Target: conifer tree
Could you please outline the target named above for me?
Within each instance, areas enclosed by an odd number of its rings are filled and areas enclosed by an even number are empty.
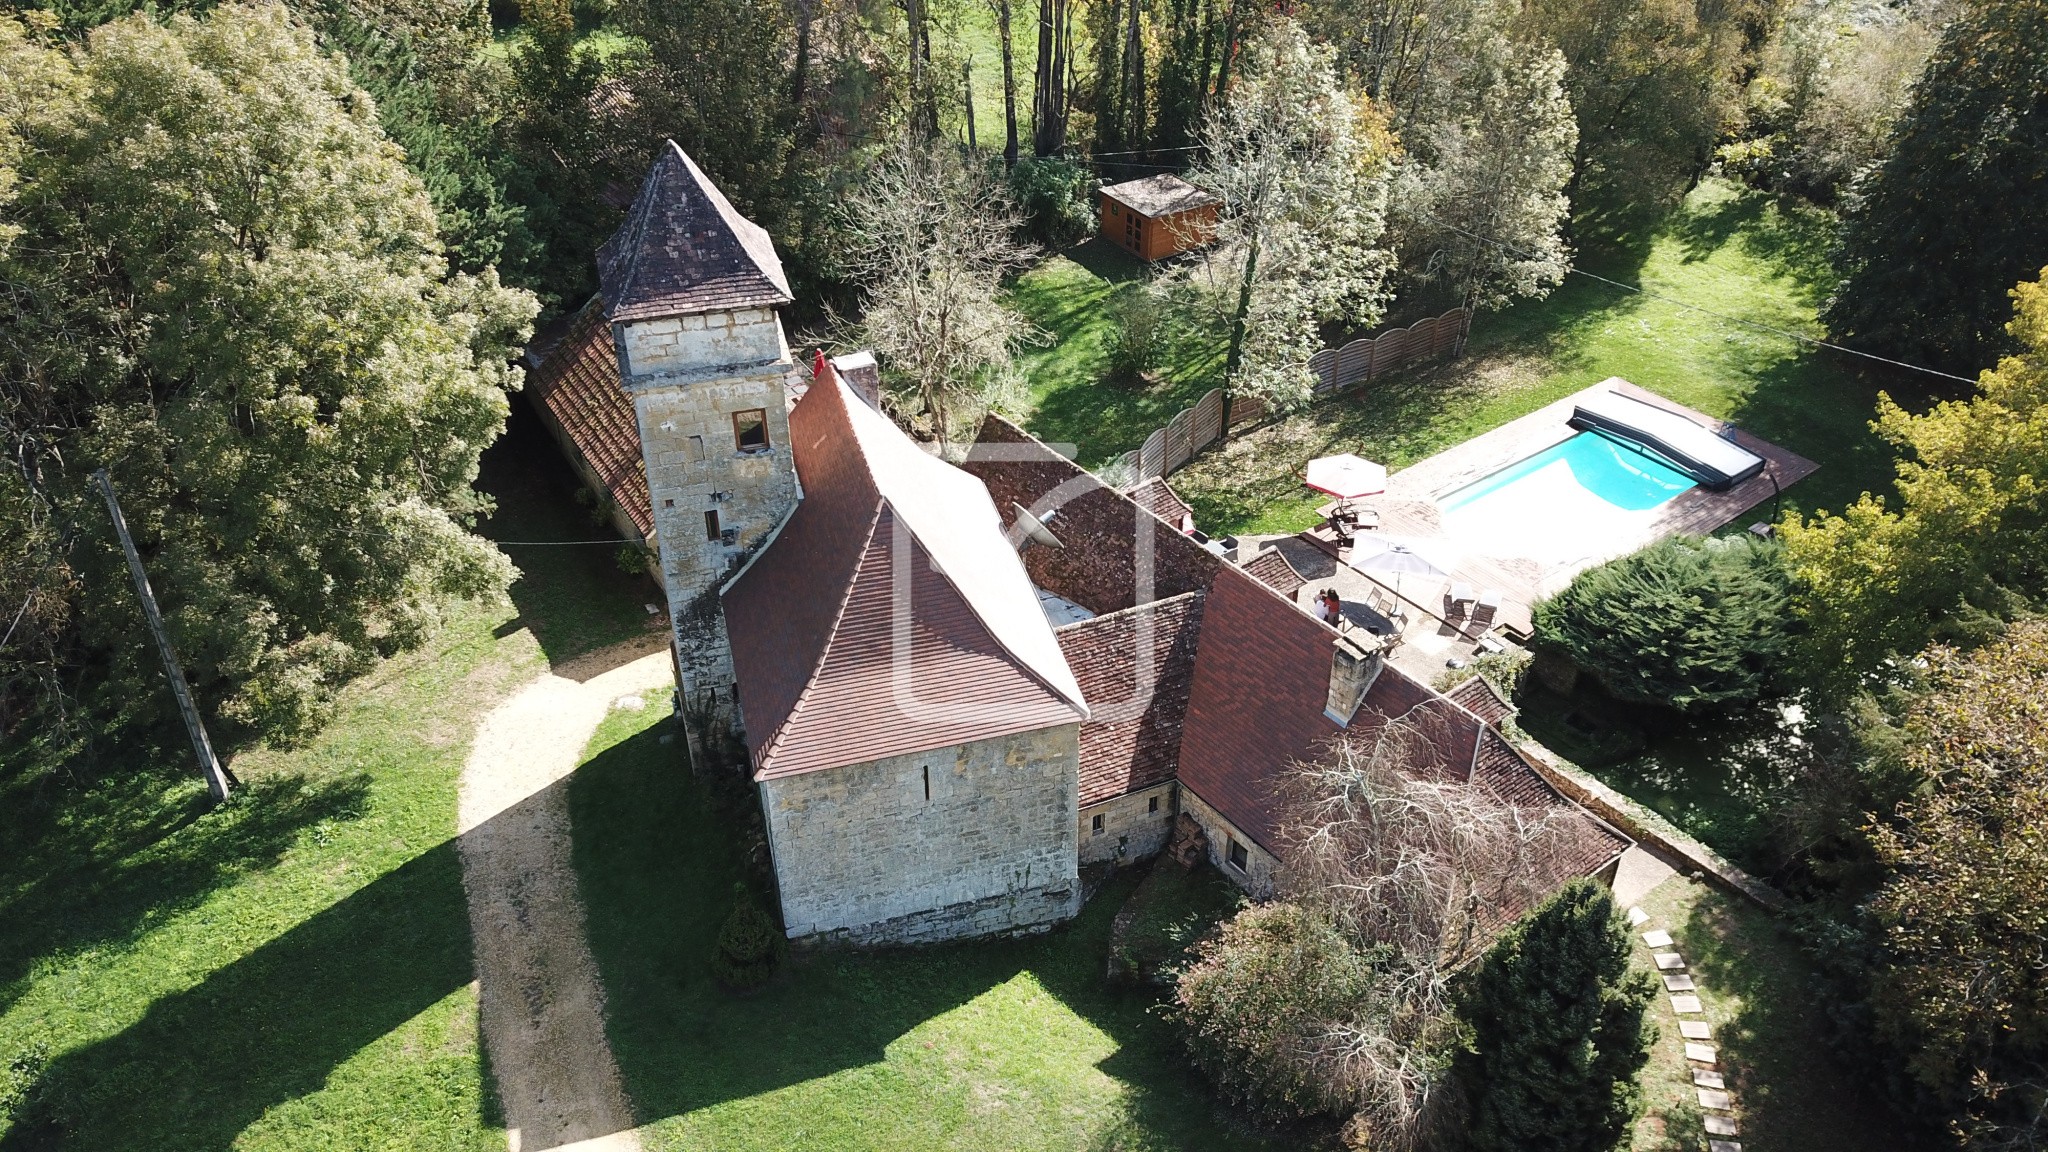
[[[1594,880],[1576,880],[1509,931],[1482,963],[1462,1013],[1471,1030],[1471,1042],[1457,1064],[1473,1108],[1468,1140],[1479,1152],[1608,1152],[1625,1142],[1640,1101],[1636,1076],[1647,1061],[1651,1038],[1644,1014],[1654,995],[1648,974],[1629,969],[1629,938],[1606,889]]]

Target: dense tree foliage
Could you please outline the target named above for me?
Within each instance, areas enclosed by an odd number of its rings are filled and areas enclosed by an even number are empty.
[[[1869,906],[1881,930],[1882,960],[1870,983],[1878,1029],[1903,1059],[1908,1073],[1946,1117],[1957,1147],[1986,1151],[2041,1147],[2048,1139],[2048,972],[2041,955],[2048,933],[2048,623],[2018,624],[2005,636],[1970,654],[1940,648],[1930,652],[1930,689],[1908,713],[1904,761],[1926,784],[1873,830],[1878,857],[1891,875]]]
[[[2015,346],[2004,337],[2006,288],[2048,264],[2048,0],[1985,0],[1966,6],[1945,31],[1896,128],[1886,160],[1848,203],[1838,265],[1843,279],[1823,318],[1835,337],[1857,347],[1958,372],[1972,371]]]
[[[1511,929],[1485,958],[1459,1008],[1471,1036],[1457,1063],[1470,1108],[1467,1139],[1476,1152],[1607,1152],[1626,1143],[1641,1100],[1636,1077],[1648,1059],[1653,1031],[1645,1015],[1656,994],[1651,976],[1629,966],[1631,940],[1606,888],[1590,878],[1573,882]]]
[[[1695,712],[1759,698],[1770,684],[1790,640],[1790,578],[1780,547],[1748,536],[1713,538],[1676,536],[1578,575],[1564,591],[1535,605],[1536,646],[1565,656],[1593,676],[1617,699]]]
[[[1318,325],[1329,321],[1367,327],[1381,316],[1390,255],[1381,247],[1392,145],[1379,114],[1339,85],[1329,50],[1312,44],[1299,24],[1274,16],[1245,47],[1242,68],[1221,106],[1213,110],[1201,135],[1206,157],[1192,179],[1224,199],[1219,239],[1233,302],[1226,387],[1284,406],[1304,403],[1310,394],[1309,358],[1320,346]]]
[[[228,6],[205,18],[125,19],[98,29],[77,55],[35,43],[15,18],[0,18],[0,98],[20,176],[4,219],[19,235],[0,260],[0,413],[10,459],[0,479],[0,590],[32,599],[4,662],[7,725],[34,714],[46,733],[74,692],[116,718],[164,710],[166,694],[104,511],[88,487],[95,467],[113,473],[194,686],[235,735],[293,739],[317,725],[334,690],[379,654],[419,642],[445,597],[499,594],[512,574],[503,556],[463,527],[486,503],[472,488],[479,451],[501,431],[516,373],[507,363],[535,310],[530,296],[500,287],[494,275],[450,275],[429,198],[380,130],[373,102],[281,6]]]
[[[2011,291],[2018,312],[2007,329],[2022,350],[1983,374],[1976,397],[1941,403],[1923,415],[1911,415],[1881,396],[1877,429],[1904,454],[1897,465],[1897,502],[1867,494],[1839,515],[1823,514],[1810,521],[1789,520],[1781,527],[1808,631],[1803,664],[1822,685],[1848,688],[1890,655],[1915,653],[1932,637],[1968,638],[2015,610],[2011,595],[2037,596],[2048,590],[2048,385],[2048,285],[2038,278]]]
[[[1521,13],[1522,32],[1558,47],[1567,61],[1566,83],[1579,128],[1572,194],[1579,208],[1640,211],[1671,203],[1706,170],[1718,142],[1739,120],[1742,90],[1783,7],[1780,0],[1530,0]]]
[[[1519,297],[1540,297],[1563,280],[1571,255],[1563,234],[1571,213],[1567,193],[1578,132],[1564,88],[1565,62],[1556,50],[1509,44],[1503,37],[1489,59],[1473,68],[1470,105],[1460,114],[1436,125],[1414,124],[1405,135],[1411,149],[1397,179],[1392,213],[1405,275],[1415,284],[1442,283],[1467,305],[1495,309]]]

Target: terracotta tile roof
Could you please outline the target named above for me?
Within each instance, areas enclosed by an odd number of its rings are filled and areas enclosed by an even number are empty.
[[[1091,716],[1080,730],[1079,804],[1084,807],[1166,781],[1175,776],[1202,612],[1202,593],[1186,594],[1063,627],[1056,634],[1089,703]]]
[[[644,536],[653,533],[652,509],[634,406],[621,385],[610,326],[605,317],[601,299],[593,298],[574,318],[540,367],[529,374],[525,390],[547,419],[567,437],[592,473],[601,481],[613,503],[627,513]]]
[[[1221,198],[1171,173],[1162,173],[1151,176],[1103,187],[1100,193],[1150,218],[1220,204]]]
[[[1001,417],[989,416],[961,467],[983,480],[1007,524],[1013,521],[1017,504],[1033,511],[1064,545],[1058,549],[1032,545],[1023,555],[1034,583],[1099,615],[1208,587],[1222,561],[1171,525],[1164,524],[1136,503]],[[1137,534],[1141,524],[1150,532],[1150,566],[1138,563],[1145,553]]]
[[[748,743],[759,779],[817,770],[1083,720],[1088,716],[1082,693],[981,483],[920,449],[828,372],[811,387],[790,415],[795,464],[806,498],[722,593]],[[911,604],[907,621],[894,608],[903,591]],[[897,575],[906,569],[909,586],[897,588]]]
[[[1153,477],[1128,490],[1127,495],[1136,503],[1168,524],[1178,528],[1192,524],[1193,509],[1175,493],[1162,477]]]
[[[1307,582],[1293,567],[1280,550],[1270,548],[1261,552],[1243,565],[1243,570],[1291,600]]]
[[[1549,810],[1554,813],[1551,834],[1543,841],[1534,874],[1524,877],[1527,891],[1510,893],[1489,910],[1489,928],[1505,927],[1534,907],[1542,898],[1572,879],[1595,874],[1617,858],[1633,843],[1628,837],[1585,811],[1553,789],[1519,751],[1497,732],[1488,728],[1480,739],[1472,780],[1474,785],[1485,788],[1507,803],[1526,810]]]
[[[1239,569],[1226,567],[1219,571],[1206,603],[1180,757],[1180,781],[1268,851],[1282,856],[1280,794],[1292,766],[1319,758],[1341,731],[1368,738],[1391,719],[1410,723],[1433,745],[1437,766],[1460,780],[1468,778],[1483,726],[1478,719],[1391,665],[1381,664],[1347,728],[1342,728],[1325,713],[1336,632]]]
[[[1452,688],[1446,695],[1450,699],[1473,713],[1489,726],[1498,727],[1502,722],[1516,714],[1517,710],[1484,676],[1475,674]]]
[[[598,251],[600,291],[607,303],[607,319],[619,321],[788,304],[793,300],[781,263],[766,232],[742,216],[674,141],[664,143],[621,227]]]

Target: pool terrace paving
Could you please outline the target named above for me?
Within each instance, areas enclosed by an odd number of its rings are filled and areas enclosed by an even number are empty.
[[[1734,522],[1819,468],[1815,462],[1616,377],[1592,386],[1390,475],[1385,494],[1357,502],[1380,512],[1381,533],[1443,542],[1454,559],[1449,579],[1408,577],[1395,584],[1353,569],[1330,554],[1330,542],[1309,540],[1309,535],[1240,538],[1240,555],[1248,560],[1247,546],[1279,548],[1309,584],[1299,596],[1304,607],[1320,588],[1335,587],[1350,613],[1353,600],[1361,603],[1354,625],[1383,629],[1384,617],[1361,608],[1374,589],[1409,605],[1409,622],[1392,660],[1407,671],[1433,677],[1450,657],[1470,657],[1482,632],[1448,602],[1452,583],[1468,584],[1475,592],[1498,591],[1502,600],[1491,626],[1513,638],[1529,636],[1533,603],[1563,588],[1578,572],[1675,534],[1710,534]],[[1569,423],[1575,405],[1585,396],[1611,391],[1681,414],[1767,460],[1760,474],[1720,492],[1696,485],[1633,522],[1577,526],[1589,535],[1574,561],[1559,563],[1512,555],[1494,555],[1464,540],[1453,544],[1440,522],[1438,499],[1579,434]]]

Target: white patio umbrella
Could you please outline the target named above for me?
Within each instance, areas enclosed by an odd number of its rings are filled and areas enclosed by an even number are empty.
[[[1429,579],[1443,579],[1449,576],[1453,564],[1437,545],[1410,537],[1360,533],[1346,561],[1349,565],[1370,576],[1393,576],[1396,594],[1400,596],[1403,577],[1410,574]]]
[[[1349,453],[1313,459],[1306,465],[1305,482],[1307,486],[1344,500],[1383,493],[1386,487],[1387,474],[1384,466]]]

